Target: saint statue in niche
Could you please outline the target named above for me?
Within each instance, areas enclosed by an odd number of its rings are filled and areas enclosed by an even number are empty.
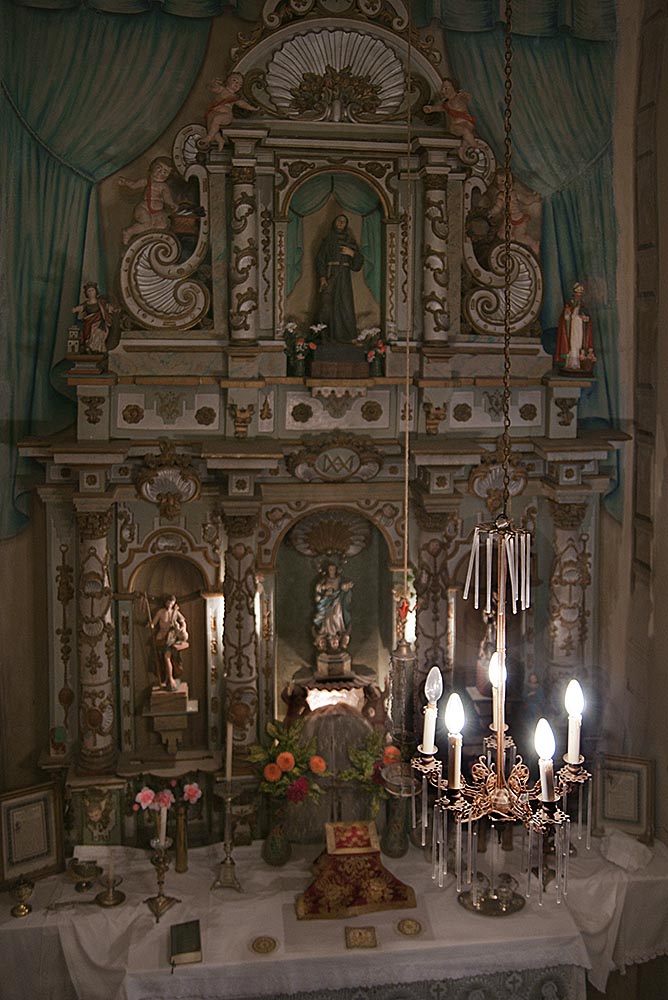
[[[584,374],[592,371],[596,358],[593,347],[592,323],[583,301],[585,289],[583,283],[577,282],[573,285],[573,294],[564,306],[559,321],[555,354],[555,364],[567,374]]]
[[[329,561],[322,566],[315,588],[315,601],[316,607],[313,623],[313,637],[316,648],[321,652],[338,653],[346,649],[350,640],[350,593],[353,587],[353,581],[343,581],[341,571],[335,562]]]
[[[335,218],[330,231],[320,243],[315,262],[318,285],[318,299],[315,322],[324,325],[323,342],[351,343],[355,340],[357,333],[351,271],[359,271],[362,267],[364,259],[356,240],[350,229],[347,215],[341,214]]]
[[[155,650],[160,664],[161,672],[161,682],[168,690],[177,691],[180,685],[178,678],[182,673],[181,652],[189,647],[189,639],[186,621],[178,606],[175,595],[171,594],[165,596],[163,603],[151,620],[150,626],[153,633]]]

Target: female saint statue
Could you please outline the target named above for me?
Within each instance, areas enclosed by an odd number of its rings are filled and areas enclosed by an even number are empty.
[[[315,599],[316,609],[313,621],[313,632],[314,644],[319,651],[336,653],[346,649],[350,640],[350,617],[349,613],[350,593],[353,587],[352,581],[343,581],[338,566],[333,562],[329,562],[321,568],[315,591]]]

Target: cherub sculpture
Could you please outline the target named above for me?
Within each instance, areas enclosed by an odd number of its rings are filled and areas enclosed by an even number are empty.
[[[208,107],[206,111],[206,119],[207,133],[204,141],[209,146],[215,141],[219,150],[222,151],[225,140],[224,130],[231,124],[233,117],[233,110],[235,106],[250,111],[257,111],[256,107],[245,100],[240,94],[243,83],[243,76],[239,73],[230,73],[225,81],[220,78],[215,78],[208,84],[208,88],[215,96],[215,100]]]
[[[178,207],[175,202],[168,183],[173,167],[171,159],[160,156],[151,161],[146,178],[131,180],[125,177],[119,177],[118,185],[132,190],[144,190],[143,199],[134,208],[134,223],[123,230],[123,244],[127,245],[133,237],[145,232],[166,230],[171,226],[168,212],[175,212]]]
[[[525,245],[538,256],[540,251],[540,246],[542,219],[542,195],[532,190],[513,175],[510,196],[510,218],[511,240]],[[503,239],[505,234],[506,205],[505,200],[505,186],[506,170],[500,167],[495,173],[490,184],[481,200],[480,207],[485,210],[490,221],[496,229],[497,239]]]
[[[472,98],[469,92],[458,90],[452,78],[444,78],[441,85],[438,102],[431,105],[425,105],[422,110],[427,114],[442,112],[446,115],[448,123],[448,129],[452,134],[461,138],[463,150],[480,146],[479,140],[474,135],[476,121],[468,110],[468,105]]]

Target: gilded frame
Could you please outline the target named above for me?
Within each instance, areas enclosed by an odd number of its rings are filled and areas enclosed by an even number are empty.
[[[655,764],[653,760],[622,755],[604,754],[597,759],[594,786],[594,832],[600,836],[608,829],[617,829],[627,833],[644,843],[652,844],[654,835]]]
[[[33,879],[42,877],[64,870],[64,856],[61,797],[59,788],[52,783],[29,787],[0,795],[0,888],[5,888],[21,875]]]

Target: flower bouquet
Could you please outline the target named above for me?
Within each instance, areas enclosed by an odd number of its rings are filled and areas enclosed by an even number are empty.
[[[316,778],[328,775],[326,760],[316,753],[316,739],[302,743],[304,721],[298,719],[289,727],[278,721],[267,723],[266,732],[270,742],[266,745],[255,744],[248,748],[248,758],[256,767],[260,779],[259,786],[261,792],[267,795],[270,805],[270,829],[263,846],[263,857],[269,864],[284,864],[289,858],[291,849],[284,828],[286,802],[297,805],[308,798],[318,799],[323,791]]]
[[[166,833],[168,812],[174,806],[176,810],[176,872],[183,872],[187,870],[187,821],[188,805],[194,805],[202,796],[202,791],[197,782],[189,781],[185,776],[180,779],[172,779],[165,784],[154,788],[152,782],[145,783],[136,794],[132,808],[134,812],[150,810],[155,814],[156,838],[160,846],[165,846],[167,840]]]
[[[284,352],[288,361],[288,374],[303,376],[310,367],[310,361],[317,348],[321,332],[325,328],[325,324],[312,324],[309,329],[312,336],[308,338],[299,332],[297,324],[293,322],[287,323],[283,332],[283,338],[285,343]]]
[[[379,327],[372,327],[362,330],[358,335],[355,342],[362,347],[365,352],[366,360],[369,366],[369,374],[372,376],[382,376],[384,373],[385,356],[387,351],[387,344],[382,338],[382,333]]]

